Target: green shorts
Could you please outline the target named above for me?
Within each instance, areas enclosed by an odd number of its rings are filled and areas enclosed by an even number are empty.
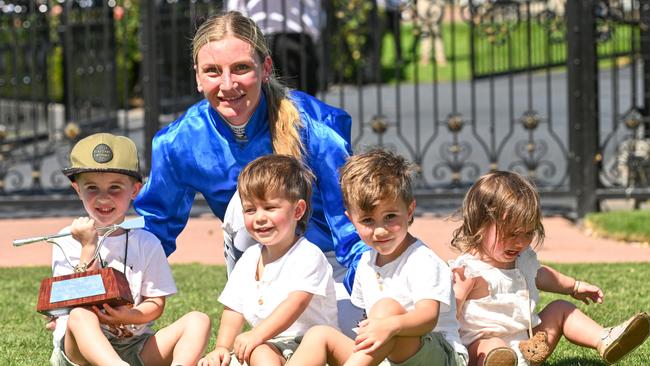
[[[120,358],[132,366],[145,366],[140,356],[140,354],[146,342],[153,334],[142,334],[142,335],[126,338],[115,338],[109,339],[109,341]],[[51,356],[50,360],[51,366],[78,366],[78,365],[69,360],[64,351],[64,342],[62,339],[60,348],[55,348]]]
[[[467,360],[464,355],[456,352],[440,333],[433,332],[425,335],[421,337],[421,348],[411,358],[401,363],[392,362],[388,358],[381,362],[378,366],[429,366],[434,365],[439,366],[467,366]]]

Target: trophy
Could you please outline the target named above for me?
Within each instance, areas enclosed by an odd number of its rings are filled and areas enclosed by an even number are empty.
[[[68,314],[73,307],[98,305],[106,303],[113,307],[134,303],[125,274],[111,267],[104,268],[42,279],[37,306],[37,311],[45,315],[55,317]],[[144,217],[138,217],[121,223],[96,229],[104,234],[100,236],[97,247],[90,262],[96,258],[106,237],[119,229],[131,230],[144,227]],[[71,235],[70,231],[62,233],[32,238],[13,240],[13,246],[17,247],[38,242],[47,242],[63,248],[52,239]],[[69,265],[74,268],[67,255],[62,251]]]

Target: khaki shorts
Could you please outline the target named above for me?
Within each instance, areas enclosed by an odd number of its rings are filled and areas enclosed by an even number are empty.
[[[465,355],[457,353],[449,343],[444,338],[440,333],[433,332],[421,337],[421,348],[411,358],[401,363],[396,363],[386,359],[379,364],[379,366],[429,366],[433,365],[440,366],[467,366],[467,360]]]
[[[295,337],[291,336],[287,336],[283,337],[276,337],[269,340],[266,343],[271,345],[275,347],[282,355],[286,360],[290,359],[299,345],[302,340],[302,336]],[[231,357],[230,366],[242,366],[234,356],[231,352]]]
[[[132,366],[145,366],[140,356],[140,354],[146,342],[153,334],[142,334],[142,335],[126,338],[115,338],[109,339],[109,341],[120,358]],[[54,349],[50,359],[51,366],[78,366],[78,365],[69,360],[64,351],[64,340],[62,340],[60,347]]]

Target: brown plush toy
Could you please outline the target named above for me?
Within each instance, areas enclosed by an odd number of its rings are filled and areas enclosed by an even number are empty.
[[[547,333],[543,331],[539,331],[531,338],[527,340],[519,342],[519,348],[524,358],[530,362],[534,364],[540,364],[550,355],[550,351],[547,339]]]

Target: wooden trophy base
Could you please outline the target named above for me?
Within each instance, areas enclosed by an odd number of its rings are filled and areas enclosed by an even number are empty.
[[[36,311],[49,316],[59,316],[68,314],[73,307],[99,305],[105,303],[114,306],[132,304],[133,300],[127,279],[123,273],[111,267],[42,279]]]

